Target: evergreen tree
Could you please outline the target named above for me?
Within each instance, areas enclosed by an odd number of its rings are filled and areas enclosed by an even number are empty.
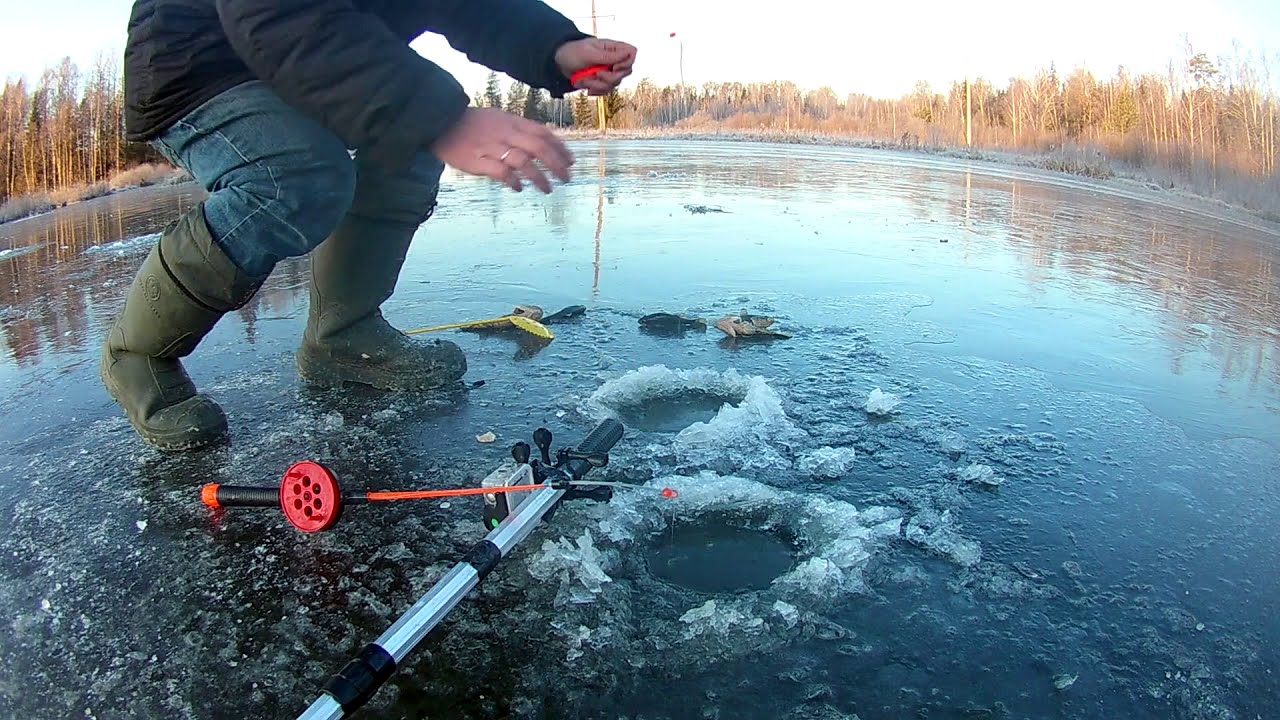
[[[547,122],[547,117],[544,109],[543,96],[543,91],[537,88],[529,88],[526,94],[525,102],[522,111],[523,116],[528,119],[538,122]]]
[[[604,97],[605,115],[607,121],[611,120],[618,115],[627,104],[625,99],[616,88],[609,93]]]
[[[510,86],[503,109],[507,112],[513,114],[521,114],[526,101],[529,88],[521,82],[515,81]]]
[[[488,76],[484,93],[484,107],[497,108],[501,108],[503,104],[501,90],[498,77],[496,72],[491,71]]]
[[[588,96],[587,92],[582,92],[575,95],[572,107],[573,111],[574,125],[580,127],[590,127],[596,125],[595,108],[595,99]]]

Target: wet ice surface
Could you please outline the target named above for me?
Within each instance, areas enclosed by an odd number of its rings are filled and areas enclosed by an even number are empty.
[[[145,450],[96,382],[97,344],[153,234],[192,202],[189,188],[121,197],[0,229],[5,358],[0,364],[0,645],[0,713],[44,717],[294,717],[360,646],[376,637],[483,534],[477,500],[352,507],[332,532],[302,536],[271,509],[210,514],[198,501],[203,482],[271,485],[297,459],[325,461],[351,490],[473,486],[539,424],[572,443],[602,417],[622,417],[629,429],[600,478],[637,484],[605,504],[568,503],[464,602],[371,703],[368,716],[395,717],[984,717],[1267,718],[1280,691],[1274,606],[1280,380],[1276,236],[1244,224],[993,168],[815,148],[617,143],[579,146],[579,178],[548,198],[451,177],[438,213],[422,231],[386,315],[403,328],[494,316],[519,303],[589,306],[542,350],[506,337],[454,333],[483,387],[459,397],[314,392],[297,384],[292,355],[306,315],[305,261],[284,264],[251,306],[221,322],[187,367],[231,413],[231,445],[175,458]],[[653,557],[715,537],[739,538],[766,558],[749,572],[723,568],[719,586],[674,582],[649,568]],[[774,316],[792,339],[734,345],[714,329],[668,338],[639,333],[637,318],[658,310],[713,319],[742,310]],[[767,563],[774,541],[791,551],[791,562]]]

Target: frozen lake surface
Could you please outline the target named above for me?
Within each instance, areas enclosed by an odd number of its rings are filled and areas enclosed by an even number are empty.
[[[542,348],[506,335],[451,333],[483,386],[457,397],[309,390],[298,383],[292,358],[306,318],[306,259],[283,264],[248,308],[224,318],[186,367],[230,414],[231,443],[191,455],[165,456],[143,446],[97,380],[98,345],[155,233],[199,198],[192,186],[127,192],[0,228],[0,609],[0,715],[27,717],[295,717],[360,646],[375,638],[483,534],[478,499],[351,507],[331,532],[305,536],[270,509],[211,512],[198,500],[204,482],[270,485],[296,460],[326,462],[351,491],[474,486],[540,424],[572,443],[600,419],[617,416],[629,429],[598,478],[646,485],[603,504],[567,503],[458,608],[365,709],[368,717],[498,718],[1268,718],[1280,698],[1277,548],[1280,487],[1280,236],[1249,219],[1203,213],[1167,197],[997,166],[846,149],[730,143],[577,143],[577,177],[548,197],[449,174],[438,212],[420,231],[386,316],[402,329],[499,316],[518,304],[588,307]],[[660,310],[713,320],[742,310],[773,317],[790,339],[733,343],[713,327],[673,337],[642,332],[637,319]],[[676,487],[679,499],[661,499],[653,487]]]

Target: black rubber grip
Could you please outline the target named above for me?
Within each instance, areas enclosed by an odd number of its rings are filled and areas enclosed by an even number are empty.
[[[578,446],[578,452],[589,454],[605,454],[622,438],[624,431],[623,425],[615,419],[609,418],[598,424]],[[574,480],[581,480],[594,468],[585,460],[576,459],[565,462],[565,468]]]
[[[597,425],[579,445],[577,449],[581,453],[598,454],[607,453],[623,437],[624,431],[623,425],[615,419],[609,418]]]
[[[337,674],[332,677],[324,689],[342,708],[345,713],[350,714],[365,704],[395,671],[396,663],[393,657],[383,648],[375,643],[369,643]]]
[[[216,499],[219,506],[238,506],[271,507],[280,505],[280,491],[278,487],[256,487],[219,485],[216,492]]]
[[[502,558],[501,552],[498,547],[488,540],[483,540],[472,547],[463,560],[471,565],[477,572],[481,581],[489,574]]]

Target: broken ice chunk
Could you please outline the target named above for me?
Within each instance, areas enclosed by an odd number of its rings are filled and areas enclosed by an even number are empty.
[[[796,607],[780,600],[775,602],[773,608],[782,618],[788,628],[792,627],[799,621],[799,614]]]
[[[560,588],[555,601],[557,608],[567,602],[577,604],[591,602],[603,589],[603,584],[613,581],[603,568],[604,556],[594,544],[590,531],[584,530],[583,535],[578,538],[575,544],[562,537],[557,543],[550,540],[544,541],[541,551],[530,563],[529,571],[536,579],[545,580],[557,577],[560,581]]]
[[[871,391],[866,402],[865,407],[866,412],[873,415],[888,415],[901,404],[901,400],[895,395],[889,393],[885,393],[878,387]]]
[[[950,511],[939,513],[933,510],[927,510],[913,516],[908,523],[905,532],[906,540],[929,549],[949,558],[955,563],[964,567],[972,567],[981,561],[981,549],[977,542],[963,537],[951,527]]]
[[[716,602],[713,598],[706,601],[703,605],[690,609],[680,617],[680,620],[687,623],[693,623],[705,619],[711,618],[716,612]]]
[[[856,462],[856,450],[851,447],[820,447],[805,454],[800,458],[799,465],[801,472],[817,478],[838,478],[848,472]]]
[[[986,464],[974,463],[961,469],[957,475],[961,480],[980,485],[990,487],[994,487],[999,486],[1002,482],[1002,478],[998,476],[992,468]]]

